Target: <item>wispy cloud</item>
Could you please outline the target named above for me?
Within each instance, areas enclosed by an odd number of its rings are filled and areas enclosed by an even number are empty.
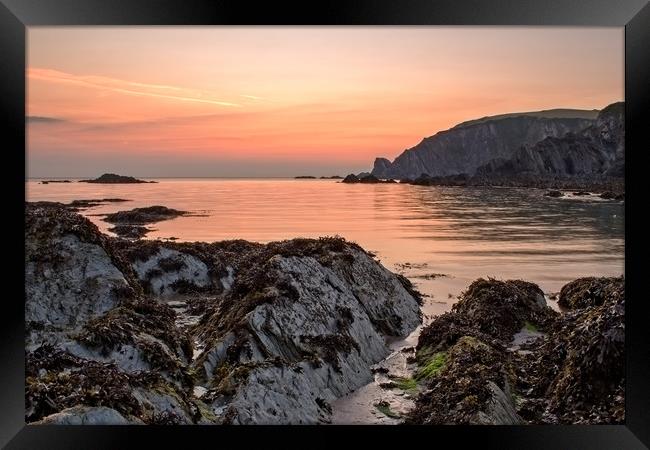
[[[32,79],[55,83],[72,84],[130,95],[152,97],[187,102],[210,104],[226,107],[237,107],[242,105],[217,99],[198,90],[166,85],[142,83],[100,76],[86,75],[77,75],[50,69],[38,68],[29,68],[26,75]]]
[[[248,95],[242,94],[240,96],[244,98],[261,101],[262,100],[266,100],[262,97],[252,95]]]

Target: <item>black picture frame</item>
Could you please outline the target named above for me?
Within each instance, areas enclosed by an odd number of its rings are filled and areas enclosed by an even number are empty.
[[[5,221],[17,235],[24,229],[25,119],[25,81],[26,27],[40,25],[462,25],[597,26],[625,27],[626,199],[625,283],[628,297],[626,315],[626,424],[617,426],[597,425],[493,427],[486,426],[412,427],[290,427],[235,427],[35,426],[25,426],[24,371],[24,272],[19,256],[24,254],[24,245],[11,234],[4,234],[5,249],[9,251],[4,270],[5,284],[0,345],[0,403],[1,407],[0,444],[9,449],[64,448],[128,448],[135,446],[161,447],[198,445],[197,438],[218,447],[233,439],[250,443],[253,438],[265,445],[294,443],[299,446],[339,445],[341,431],[363,434],[363,446],[380,445],[385,448],[389,437],[398,439],[404,445],[438,446],[450,441],[456,447],[472,443],[480,448],[559,449],[641,449],[650,446],[650,334],[648,330],[648,298],[643,295],[645,238],[643,232],[636,233],[643,203],[642,155],[650,150],[649,134],[650,42],[650,6],[646,0],[461,0],[370,0],[342,1],[322,0],[314,3],[184,0],[0,0],[0,107],[5,166],[2,177],[5,182],[6,208]],[[636,214],[629,211],[635,204]]]

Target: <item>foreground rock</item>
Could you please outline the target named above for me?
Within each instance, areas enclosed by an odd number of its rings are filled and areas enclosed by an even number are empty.
[[[331,414],[329,402],[371,381],[370,366],[388,355],[386,336],[406,336],[421,323],[418,295],[407,280],[389,272],[360,247],[338,238],[300,239],[263,245],[240,241],[213,243],[130,242],[102,235],[92,223],[63,205],[42,203],[26,206],[26,422],[69,424],[100,423],[164,424],[221,423],[327,423]]]
[[[407,423],[428,424],[612,423],[624,423],[624,280],[620,278],[585,278],[567,284],[560,295],[562,302],[573,310],[561,315],[546,306],[543,294],[536,285],[520,281],[479,280],[473,282],[450,312],[439,317],[422,331],[416,351],[416,380],[425,386],[408,418]]]
[[[95,179],[84,180],[80,180],[80,182],[90,183],[111,184],[129,184],[152,183],[157,183],[154,181],[148,181],[140,180],[130,176],[126,176],[110,173],[106,173]]]
[[[205,416],[199,412],[200,406],[191,397],[191,380],[186,369],[191,353],[191,342],[175,328],[174,313],[168,306],[146,298],[131,266],[119,252],[111,239],[104,235],[88,220],[57,204],[26,205],[25,255],[26,297],[25,309],[26,331],[26,421],[33,422],[75,406],[109,406],[131,423],[160,423],[165,417],[180,423],[195,423]]]
[[[222,301],[210,308],[197,328],[206,349],[194,364],[209,389],[204,397],[216,410],[223,409],[225,423],[304,423],[327,422],[331,411],[329,402],[372,381],[371,365],[389,355],[384,336],[407,336],[421,321],[418,304],[409,291],[411,287],[381,266],[359,247],[337,239],[323,239],[319,241],[299,240],[271,244],[246,258],[235,271],[238,275]]]

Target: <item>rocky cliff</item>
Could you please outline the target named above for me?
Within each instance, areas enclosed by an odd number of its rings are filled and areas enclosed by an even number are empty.
[[[61,203],[26,204],[26,422],[64,424],[206,424],[215,423],[298,424],[329,422],[331,401],[373,380],[370,367],[388,355],[387,336],[406,336],[421,323],[418,294],[406,279],[389,272],[359,246],[339,238],[299,239],[262,245],[241,241],[206,243],[131,242],[102,235],[92,223]]]
[[[560,137],[570,132],[579,132],[593,124],[594,120],[583,111],[575,111],[574,117],[569,117],[565,114],[558,118],[523,113],[516,115],[497,116],[463,123],[424,139],[416,146],[406,150],[392,162],[384,158],[376,158],[372,174],[379,178],[415,179],[423,173],[432,176],[446,176],[464,173],[472,176],[478,168],[495,159],[509,159],[524,145],[532,145],[549,137]]]
[[[593,124],[578,132],[570,132],[561,136],[550,136],[532,145],[525,144],[509,158],[496,158],[475,170],[478,178],[491,178],[521,176],[552,177],[601,176],[624,177],[624,149],[625,145],[624,128],[624,103],[620,102],[608,106],[601,111]]]

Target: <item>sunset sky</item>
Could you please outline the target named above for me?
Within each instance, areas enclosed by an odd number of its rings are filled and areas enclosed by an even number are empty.
[[[376,156],[392,158],[429,136],[465,120],[502,113],[557,108],[599,109],[624,97],[624,28],[422,27],[74,27],[56,28],[30,27],[28,31],[27,109],[28,119],[28,177],[89,177],[111,172],[144,177],[173,176],[277,176],[346,174],[370,169]]]

